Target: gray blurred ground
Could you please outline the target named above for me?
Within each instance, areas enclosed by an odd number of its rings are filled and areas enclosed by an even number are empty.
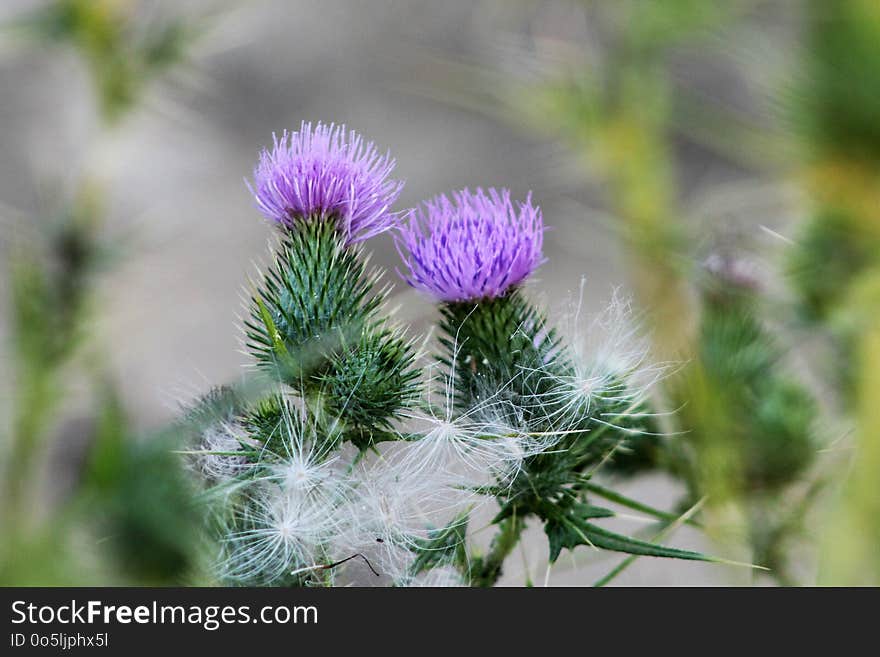
[[[238,375],[248,358],[240,352],[238,320],[241,290],[254,265],[265,258],[271,230],[254,208],[242,178],[249,176],[259,149],[270,142],[272,132],[297,127],[302,120],[346,123],[397,156],[397,173],[408,181],[399,207],[407,207],[430,195],[465,186],[509,186],[518,197],[532,190],[553,230],[546,235],[548,260],[533,288],[552,307],[559,308],[576,296],[582,275],[586,277],[585,307],[598,312],[615,287],[626,289],[625,273],[612,231],[587,208],[599,206],[567,166],[563,147],[528,136],[496,118],[444,100],[443,69],[433,63],[448,58],[497,65],[497,53],[528,31],[539,7],[555,3],[390,1],[264,1],[237,4],[214,25],[183,69],[151,87],[145,106],[108,136],[97,126],[89,84],[80,61],[66,48],[44,49],[4,42],[0,57],[0,229],[4,237],[45,216],[45,211],[89,175],[110,191],[108,232],[127,239],[127,253],[107,277],[97,332],[132,415],[143,429],[159,426],[177,413],[178,403]],[[721,567],[641,559],[618,581],[624,584],[671,584],[740,581],[741,575]],[[583,549],[576,554],[583,566],[575,577],[565,556],[548,579],[555,585],[591,583],[620,558]],[[505,583],[522,583],[526,561],[536,584],[544,582],[546,542],[540,532],[532,532],[525,561],[513,556]],[[430,303],[398,284],[394,292],[402,320],[424,328],[433,318]],[[670,507],[677,496],[669,484],[656,476],[625,488],[653,505]],[[689,154],[700,181],[735,179],[737,172],[696,152]],[[371,242],[377,264],[394,269],[397,257],[387,238]],[[209,2],[165,2],[160,9],[198,14]],[[670,542],[685,547],[706,547],[697,536],[683,530]],[[0,20],[39,2],[3,2]]]

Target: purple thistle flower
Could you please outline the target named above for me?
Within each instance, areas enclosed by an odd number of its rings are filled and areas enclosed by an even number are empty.
[[[259,162],[254,171],[253,185],[246,182],[260,210],[268,219],[289,227],[296,221],[316,216],[337,217],[339,229],[345,236],[347,243],[362,241],[389,229],[399,217],[389,209],[401,193],[404,182],[388,179],[396,163],[388,154],[380,155],[372,142],[366,142],[353,130],[346,135],[345,126],[315,124],[303,122],[299,132],[284,132],[280,139],[273,134],[274,148],[261,151]]]
[[[473,193],[466,189],[453,194],[453,201],[445,195],[440,195],[411,211],[407,225],[402,226],[395,238],[398,250],[408,270],[408,274],[398,272],[411,285],[447,302],[470,301],[503,296],[508,289],[524,280],[542,263],[543,222],[541,210],[531,204],[531,193],[524,203],[512,204],[509,190],[478,189]]]

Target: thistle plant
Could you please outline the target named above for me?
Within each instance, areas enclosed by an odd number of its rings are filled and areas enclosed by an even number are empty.
[[[376,578],[393,585],[493,585],[529,522],[544,527],[551,564],[563,550],[584,546],[641,555],[710,561],[698,553],[666,547],[612,532],[597,522],[616,513],[593,502],[600,497],[656,514],[666,515],[594,484],[594,471],[645,434],[651,418],[639,374],[642,360],[583,358],[530,299],[523,285],[542,263],[543,216],[531,198],[516,203],[508,190],[467,190],[439,196],[404,214],[393,209],[403,184],[392,178],[395,160],[343,126],[304,123],[296,133],[285,133],[262,153],[249,186],[258,208],[279,231],[271,263],[252,286],[244,325],[245,341],[263,384],[251,389],[228,385],[214,389],[190,410],[183,425],[190,440],[190,464],[203,483],[205,506],[218,543],[217,574],[222,582],[267,585],[327,585]],[[392,233],[404,265],[399,271],[406,282],[438,301],[439,337],[433,355],[393,322],[386,306],[389,288],[380,284],[380,273],[369,266],[362,242],[385,231]],[[486,552],[475,545],[468,530],[471,514],[483,505],[495,505],[495,536]]]

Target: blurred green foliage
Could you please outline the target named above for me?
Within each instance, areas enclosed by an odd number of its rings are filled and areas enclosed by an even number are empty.
[[[0,471],[0,585],[39,585],[164,584],[203,581],[199,564],[204,547],[187,475],[168,438],[137,439],[107,374],[108,364],[94,334],[95,318],[102,309],[97,293],[100,275],[106,272],[120,246],[106,236],[102,189],[87,171],[69,199],[63,199],[60,215],[41,232],[37,221],[7,242],[12,377],[11,424],[0,436],[2,467]],[[148,82],[180,61],[195,32],[180,19],[158,25],[139,20],[139,3],[110,0],[55,0],[4,26],[37,42],[68,45],[82,58],[90,72],[103,125],[107,128],[136,107]],[[66,404],[75,381],[85,382],[92,396],[89,408],[94,420],[86,423],[83,465],[75,470],[75,480],[69,490],[59,489],[50,458],[66,420]]]
[[[738,289],[733,293],[709,293],[704,300],[699,345],[701,365],[713,380],[712,388],[721,396],[721,406],[727,419],[726,439],[737,445],[741,471],[738,486],[743,494],[776,489],[796,480],[816,456],[816,447],[811,427],[818,413],[813,398],[794,378],[784,373],[783,353],[760,322],[752,294]]]
[[[134,440],[119,401],[110,389],[101,412],[84,474],[82,493],[100,531],[105,537],[124,577],[136,583],[153,583],[182,582],[192,575],[199,549],[201,516],[197,510],[192,478],[187,475],[175,450],[180,447],[171,436],[160,436],[147,440]]]
[[[36,40],[51,44],[63,44],[73,47],[88,67],[102,116],[110,122],[118,120],[140,100],[148,83],[184,60],[187,46],[197,35],[193,25],[180,19],[170,20],[161,24],[140,20],[139,13],[143,5],[135,0],[56,0],[15,22],[14,27]]]
[[[871,0],[843,0],[829,3],[823,0],[808,0],[805,4],[807,24],[804,70],[801,83],[795,86],[793,115],[802,128],[810,150],[818,157],[839,157],[866,161],[871,167],[876,166],[880,147],[880,126],[877,121],[880,107],[880,7]]]
[[[514,82],[507,100],[527,123],[565,139],[582,158],[603,191],[608,208],[615,217],[630,265],[633,288],[649,322],[656,357],[684,362],[682,370],[664,382],[659,398],[678,411],[663,424],[666,431],[683,437],[660,441],[661,447],[639,462],[641,470],[662,468],[683,481],[688,492],[680,507],[689,508],[706,495],[708,499],[700,514],[710,533],[724,543],[744,539],[754,563],[769,566],[778,583],[792,583],[785,544],[801,531],[805,505],[814,495],[795,495],[810,479],[819,444],[816,428],[819,411],[812,392],[790,373],[782,337],[776,337],[780,317],[759,282],[739,279],[737,256],[716,250],[708,255],[724,265],[711,271],[698,264],[706,227],[686,223],[677,139],[688,122],[679,115],[700,116],[688,107],[690,96],[682,92],[672,67],[675,55],[706,40],[723,40],[726,29],[747,19],[758,2],[587,2],[588,15],[598,32],[602,52],[578,65],[569,60],[536,80]],[[792,266],[805,272],[815,265],[813,255]],[[836,248],[820,235],[814,242],[817,248]],[[824,272],[815,275],[816,286],[827,285]],[[851,260],[831,265],[842,268],[856,266]],[[824,290],[813,291],[818,306]],[[519,103],[526,95],[535,102]]]
[[[524,115],[537,125],[550,126],[580,151],[602,184],[631,259],[635,292],[648,313],[658,355],[686,359],[687,367],[664,384],[664,398],[683,405],[671,428],[687,432],[687,440],[671,442],[654,463],[684,479],[690,492],[685,505],[708,493],[709,499],[703,514],[720,538],[745,534],[755,562],[770,566],[778,583],[794,583],[789,556],[792,539],[798,537],[825,481],[847,482],[823,522],[839,531],[827,533],[825,582],[856,584],[876,582],[880,542],[877,500],[878,401],[876,341],[880,248],[880,5],[870,0],[810,1],[785,7],[804,21],[798,68],[772,91],[772,106],[784,109],[778,135],[768,135],[765,126],[750,127],[768,143],[795,145],[776,154],[809,194],[810,208],[791,247],[778,254],[795,303],[792,314],[774,302],[765,291],[713,271],[708,283],[695,258],[702,236],[682,223],[674,136],[705,110],[689,107],[690,95],[680,92],[667,64],[680,45],[692,45],[709,31],[721,42],[725,27],[757,20],[747,11],[769,3],[587,3],[603,28],[604,48],[601,66],[566,66],[516,94],[533,93],[538,100]],[[780,340],[791,340],[791,333],[776,337],[780,325],[794,325],[831,343],[828,350],[805,354],[817,370],[830,375],[820,388],[808,389],[789,370]],[[838,435],[818,435],[820,395],[823,407],[856,424],[852,473],[833,463],[814,468],[819,446],[838,443]],[[712,118],[713,130],[725,132],[725,113],[721,107]],[[737,122],[729,130],[741,135],[743,126]]]
[[[62,398],[61,382],[62,370],[81,343],[90,297],[89,289],[99,260],[99,251],[96,235],[98,198],[90,192],[82,195],[54,226],[43,244],[27,241],[10,250],[10,264],[12,339],[16,378],[14,387],[12,439],[4,471],[5,507],[16,516],[24,511],[27,492],[25,488],[33,473],[34,461]],[[48,253],[39,253],[42,245]]]
[[[880,584],[880,497],[876,483],[880,477],[880,423],[876,412],[880,402],[878,332],[880,325],[880,142],[880,127],[877,120],[880,98],[880,5],[868,0],[843,0],[831,4],[814,0],[808,4],[805,76],[794,97],[794,114],[806,147],[805,184],[814,208],[790,257],[790,268],[804,317],[810,326],[830,338],[836,358],[830,371],[840,383],[837,397],[855,422],[851,471],[842,473],[840,491],[828,514],[830,529],[824,542],[822,581],[835,584]]]
[[[44,241],[32,240],[19,245],[10,254],[12,353],[14,359],[13,420],[9,435],[3,435],[2,505],[0,509],[5,539],[0,547],[0,584],[159,584],[184,581],[194,573],[199,544],[199,526],[182,465],[168,440],[136,440],[115,393],[107,384],[96,385],[95,421],[87,430],[85,465],[76,472],[76,481],[60,502],[50,503],[42,485],[48,453],[52,452],[73,377],[98,380],[105,365],[89,346],[96,307],[94,289],[98,273],[107,266],[107,247],[99,234],[101,212],[97,192],[90,190],[53,226]]]

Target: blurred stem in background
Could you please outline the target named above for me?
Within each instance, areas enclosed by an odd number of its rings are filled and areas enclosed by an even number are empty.
[[[102,119],[108,124],[115,124],[135,108],[150,82],[183,60],[188,45],[197,35],[195,26],[181,20],[170,20],[162,23],[146,20],[141,16],[147,3],[137,0],[56,0],[14,22],[10,27],[37,41],[51,45],[65,44],[74,48],[87,65]]]
[[[7,449],[3,483],[4,519],[10,532],[22,531],[24,522],[30,515],[31,492],[27,488],[35,476],[36,460],[63,397],[62,371],[80,345],[88,307],[92,278],[98,258],[96,234],[99,215],[97,192],[85,189],[81,196],[54,227],[46,242],[48,254],[39,254],[32,240],[22,241],[9,254],[13,351],[16,379],[13,389],[13,418],[11,442]]]
[[[164,584],[197,576],[200,550],[198,527],[182,466],[167,440],[136,441],[115,389],[108,383],[106,354],[94,342],[91,328],[101,304],[96,302],[97,275],[122,246],[105,238],[104,193],[95,176],[86,171],[66,208],[45,236],[36,231],[7,244],[11,303],[9,311],[14,376],[10,434],[3,437],[0,489],[3,542],[0,546],[0,583],[33,585],[86,584]],[[87,64],[104,133],[121,128],[122,119],[136,109],[149,81],[179,62],[196,31],[181,19],[143,21],[144,3],[121,0],[54,0],[2,27],[4,37],[17,36],[36,43],[72,47]],[[48,490],[40,490],[54,436],[59,435],[73,376],[90,383],[94,418],[88,423],[86,455],[72,490],[55,490],[57,483],[50,476]],[[61,493],[64,499],[52,505],[47,501]]]
[[[632,281],[639,301],[649,310],[655,330],[655,352],[663,358],[678,357],[694,336],[695,310],[686,286],[687,244],[680,222],[675,166],[669,132],[672,90],[662,55],[668,40],[680,39],[704,13],[703,20],[717,20],[711,3],[689,1],[665,3],[622,2],[596,5],[612,31],[603,69],[566,71],[534,88],[522,89],[511,102],[521,106],[535,125],[553,125],[583,154],[586,162],[604,184],[632,264]],[[519,104],[522,94],[528,94],[532,102]]]
[[[803,78],[792,95],[797,132],[803,146],[806,190],[812,202],[812,217],[805,223],[790,256],[790,267],[804,324],[828,338],[834,355],[824,369],[843,411],[852,411],[855,425],[851,469],[829,511],[830,531],[825,532],[821,582],[840,585],[880,584],[880,369],[880,197],[880,42],[880,5],[870,0],[842,0],[832,3],[813,0],[806,4],[806,41]]]
[[[865,313],[856,355],[857,361],[856,438],[851,470],[842,490],[831,511],[828,531],[824,543],[824,558],[820,581],[832,585],[880,585],[880,482],[880,372],[880,277],[880,270],[874,272],[874,288]]]
[[[805,223],[790,256],[789,270],[797,292],[802,319],[808,326],[827,332],[837,356],[827,374],[842,394],[839,400],[845,407],[859,396],[853,387],[859,375],[852,368],[858,350],[860,324],[846,321],[853,300],[849,291],[880,265],[880,123],[876,120],[880,112],[880,5],[864,0],[844,0],[834,3],[814,1],[807,3],[806,45],[802,79],[791,92],[792,112],[803,158],[800,169],[806,190],[812,202],[812,215]]]
[[[786,544],[800,531],[806,505],[814,499],[808,473],[816,452],[813,433],[817,410],[811,394],[786,372],[786,352],[773,338],[761,284],[742,273],[748,254],[722,244],[699,266],[698,246],[705,238],[683,221],[686,215],[677,174],[676,140],[688,99],[679,92],[669,64],[675,49],[721,33],[759,3],[681,0],[658,3],[633,1],[609,3],[587,2],[589,19],[601,33],[600,66],[569,64],[537,81],[517,86],[507,102],[535,126],[549,126],[583,156],[603,190],[625,246],[636,298],[644,310],[658,359],[685,363],[680,372],[665,381],[661,395],[668,409],[677,409],[663,429],[681,436],[665,440],[654,465],[682,479],[688,492],[681,506],[686,509],[705,496],[707,501],[701,513],[708,532],[735,553],[746,546],[754,563],[766,565],[779,583],[792,584]]]

